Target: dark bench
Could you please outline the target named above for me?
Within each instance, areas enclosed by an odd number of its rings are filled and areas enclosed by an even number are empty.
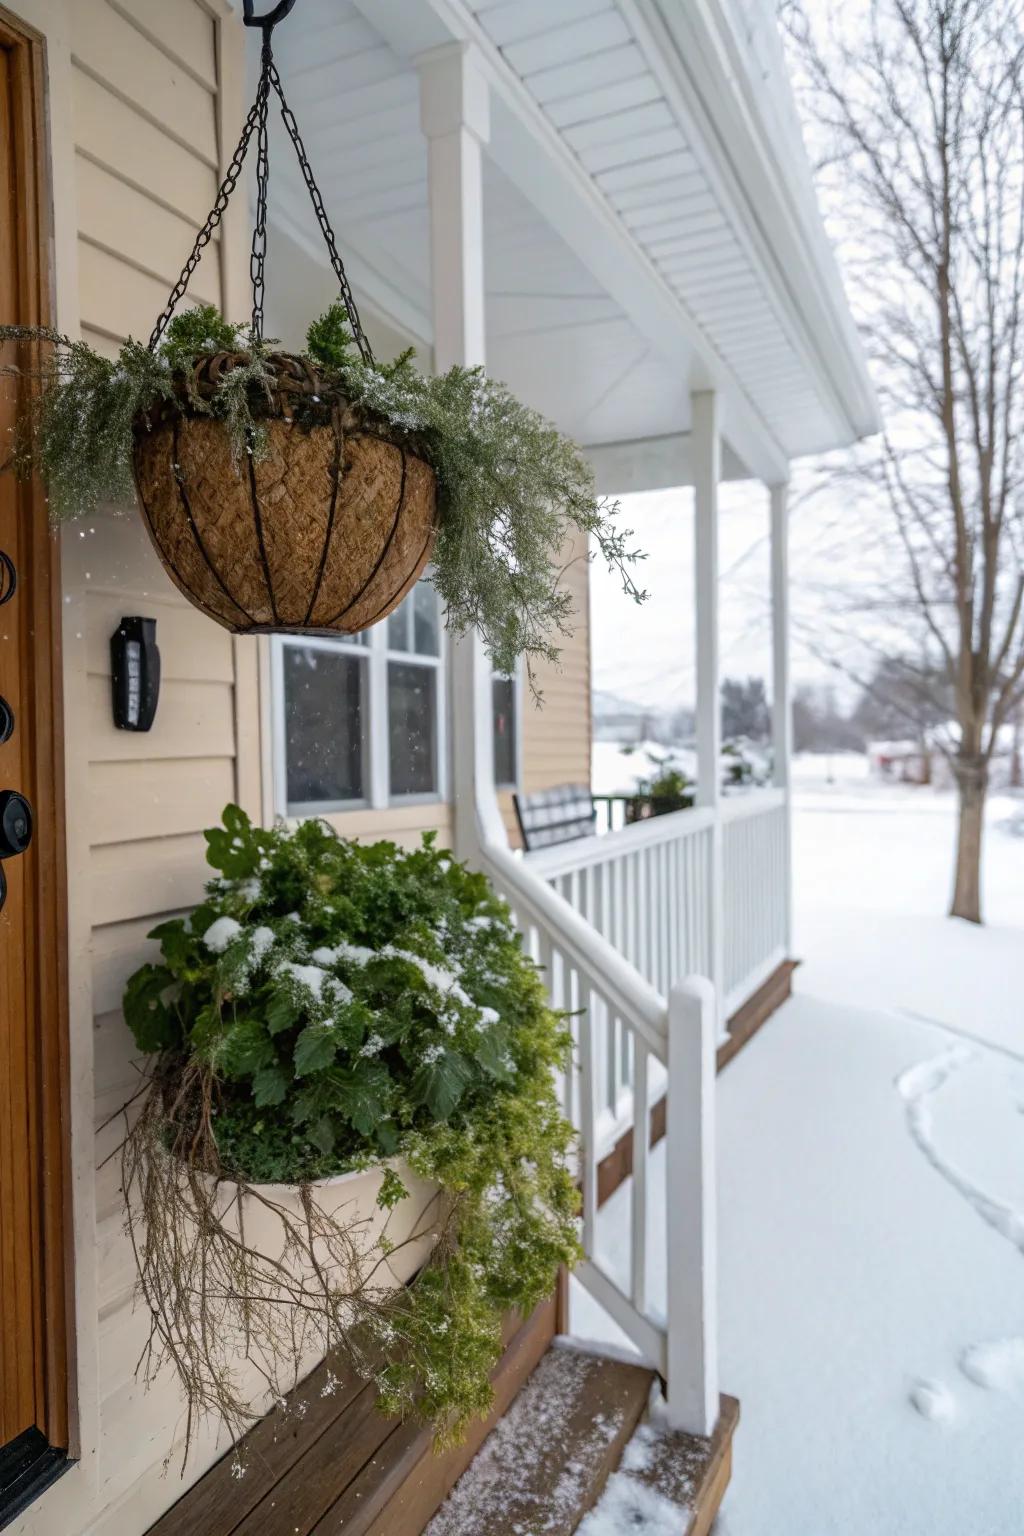
[[[596,829],[596,812],[589,785],[561,785],[527,794],[514,794],[513,801],[524,848],[529,851],[552,846],[593,835]]]

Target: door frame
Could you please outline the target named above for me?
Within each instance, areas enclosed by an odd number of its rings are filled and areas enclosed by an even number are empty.
[[[33,914],[37,942],[34,955],[34,1014],[39,1048],[35,1092],[38,1114],[32,1151],[32,1198],[38,1221],[41,1290],[42,1350],[41,1436],[45,1446],[0,1508],[0,1526],[34,1499],[67,1465],[75,1440],[72,1280],[73,1247],[69,1083],[67,890],[61,627],[62,591],[59,539],[50,531],[45,496],[38,480],[19,487],[19,511],[28,534],[29,568],[15,598],[37,643],[28,691],[32,749],[30,781],[20,785],[34,806],[36,879],[33,883]],[[14,152],[18,179],[19,305],[25,324],[49,324],[54,311],[50,182],[46,105],[46,39],[0,3],[0,42],[10,50],[14,90]]]

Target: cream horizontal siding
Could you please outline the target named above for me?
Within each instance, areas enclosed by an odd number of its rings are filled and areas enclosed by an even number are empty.
[[[72,27],[71,48],[74,65],[99,83],[167,137],[185,147],[216,171],[219,161],[216,98],[216,39],[213,19],[196,0],[166,7],[169,28],[192,9],[198,13],[205,38],[206,80],[182,64],[167,47],[136,26],[137,6],[126,4],[116,9],[108,0],[76,0],[70,8]],[[167,174],[159,159],[153,163],[151,177],[155,183]],[[150,15],[157,7],[145,6]]]
[[[88,868],[74,872],[85,890],[92,927],[93,1117],[95,1132],[95,1243],[78,1259],[96,1264],[99,1507],[82,1513],[82,1525],[102,1536],[124,1529],[125,1499],[148,1512],[132,1529],[142,1529],[182,1493],[179,1481],[162,1477],[162,1463],[182,1425],[181,1404],[173,1378],[162,1378],[146,1393],[134,1373],[146,1332],[145,1317],[132,1311],[134,1260],[125,1232],[118,1148],[125,1126],[118,1111],[138,1089],[140,1064],[120,1009],[126,978],[156,950],[146,936],[155,923],[196,903],[208,874],[203,833],[232,799],[259,815],[259,722],[255,641],[236,641],[180,597],[158,562],[137,512],[105,510],[81,523],[64,570],[82,625],[65,645],[79,648],[76,686],[87,730],[73,762],[87,822]],[[127,335],[146,340],[216,194],[220,167],[233,147],[237,124],[231,120],[227,146],[220,131],[218,21],[205,0],[75,0],[70,6],[79,314],[82,337],[109,356]],[[110,641],[123,615],[154,617],[163,673],[156,719],[148,734],[119,731],[112,720]],[[230,313],[241,291],[233,282],[245,255],[219,230],[193,279],[188,297],[215,303]],[[231,35],[235,92],[241,80],[241,31],[234,22]],[[189,1471],[195,1476],[209,1457],[208,1446]]]
[[[185,147],[166,137],[162,130],[99,81],[79,68],[72,72],[73,107],[78,160],[91,161],[120,178],[126,185],[144,194],[154,208],[167,208],[198,228],[213,205],[218,185],[216,170]],[[160,166],[160,174],[154,177],[154,166]]]
[[[450,846],[453,835],[452,806],[446,802],[430,802],[404,806],[397,804],[381,809],[368,809],[330,814],[324,818],[343,836],[361,840],[390,840],[404,846],[412,846],[418,843],[423,833],[432,831],[436,833],[439,846]]]
[[[528,685],[522,689],[522,791],[528,793],[565,784],[590,784],[592,722],[589,617],[589,569],[582,541],[570,542],[560,557],[564,570],[562,584],[573,596],[572,635],[561,638],[557,663],[544,663],[535,668],[535,683],[541,699],[539,707],[531,697]],[[510,795],[501,795],[502,812],[513,844],[518,846],[520,839]]]

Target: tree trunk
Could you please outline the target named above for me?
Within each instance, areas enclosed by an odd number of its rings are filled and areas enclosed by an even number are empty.
[[[987,790],[987,774],[975,768],[973,771],[958,771],[959,816],[955,879],[950,915],[980,924],[982,920],[981,903],[981,869],[984,813]]]
[[[921,764],[921,777],[920,782],[922,786],[930,786],[933,781],[933,767],[931,750],[927,741],[923,739],[920,744]]]

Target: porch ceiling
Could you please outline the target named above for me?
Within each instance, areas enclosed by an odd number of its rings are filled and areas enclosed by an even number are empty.
[[[699,6],[636,0],[340,0],[305,0],[274,38],[279,62],[358,292],[423,343],[431,339],[426,147],[420,128],[415,55],[454,38],[477,42],[492,83],[492,133],[485,174],[488,369],[587,446],[677,439],[689,429],[689,390],[716,386],[725,398],[725,434],[738,465],[769,479],[782,478],[788,458],[844,443],[876,426],[870,388],[813,204],[792,168],[773,192],[791,203],[772,233],[752,198],[768,190],[770,165],[735,170],[737,119],[768,161],[776,148],[788,165],[795,153],[790,120],[751,119],[739,65],[748,66],[770,92],[786,86],[762,32],[741,39],[717,0]],[[275,204],[292,237],[314,248],[315,235],[298,171],[284,142],[274,145]],[[704,49],[700,81],[686,77],[680,46]],[[706,96],[720,66],[729,72],[728,96]]]

